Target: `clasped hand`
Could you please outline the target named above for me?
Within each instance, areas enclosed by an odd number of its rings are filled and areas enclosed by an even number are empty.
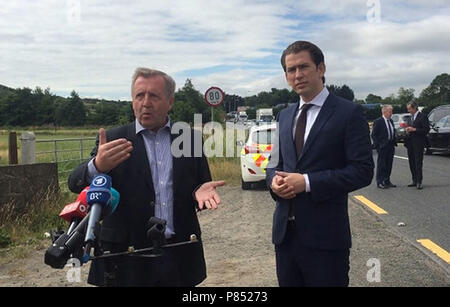
[[[280,171],[276,171],[271,184],[271,188],[274,193],[280,197],[284,199],[290,199],[294,198],[298,194],[304,192],[306,188],[305,178],[304,178],[303,174],[297,173],[289,173]]]

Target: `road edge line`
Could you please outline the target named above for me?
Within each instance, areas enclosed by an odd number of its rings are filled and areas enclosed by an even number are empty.
[[[359,201],[356,200],[353,195],[349,194],[348,200],[354,205],[360,208],[362,208],[365,212],[374,217],[377,221],[382,223],[387,231],[396,236],[404,242],[408,244],[408,243],[414,247],[436,264],[440,267],[447,276],[447,278],[450,278],[450,266],[446,263],[440,258],[429,250],[427,249],[417,242],[409,238],[394,227],[384,222],[382,218],[368,207],[360,205]]]

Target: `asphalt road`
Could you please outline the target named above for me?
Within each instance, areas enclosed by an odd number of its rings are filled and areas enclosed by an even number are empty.
[[[396,149],[391,180],[398,187],[385,190],[377,188],[375,178],[370,186],[352,193],[350,197],[358,195],[363,196],[387,212],[378,216],[387,224],[395,228],[411,242],[421,249],[447,269],[450,268],[449,256],[450,246],[450,155],[441,155],[435,154],[424,157],[423,174],[423,190],[406,186],[412,182],[407,156],[406,148],[400,143]],[[416,240],[429,239],[443,249],[444,258],[436,256],[433,252],[425,248]],[[374,150],[374,160],[376,163],[377,155]],[[404,223],[406,226],[398,226],[398,223]]]

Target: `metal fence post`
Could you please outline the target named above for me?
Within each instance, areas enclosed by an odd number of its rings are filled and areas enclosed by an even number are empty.
[[[54,140],[54,160],[55,158],[54,162],[57,163],[58,163],[58,159],[57,154],[58,150],[57,152],[57,140]]]
[[[9,135],[9,146],[8,144],[9,152],[9,164],[12,165],[16,165],[18,164],[17,145],[17,136],[16,132],[10,132]]]
[[[35,163],[36,143],[36,138],[33,132],[23,132],[20,139],[21,141],[22,147],[21,151],[22,157],[22,164],[31,164]]]
[[[83,161],[83,140],[84,139],[80,138],[80,160]]]

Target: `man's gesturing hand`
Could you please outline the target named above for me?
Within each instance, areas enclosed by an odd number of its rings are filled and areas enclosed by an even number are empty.
[[[220,203],[220,199],[216,190],[216,187],[223,186],[225,185],[225,181],[211,181],[203,184],[196,190],[194,194],[197,201],[199,209],[202,210],[204,206],[208,209],[217,209]]]
[[[94,164],[98,172],[104,173],[108,172],[116,167],[121,163],[130,157],[130,153],[133,149],[132,143],[123,138],[114,140],[110,142],[106,142],[106,133],[104,129],[100,127],[99,136],[99,144],[97,154],[94,161]]]

